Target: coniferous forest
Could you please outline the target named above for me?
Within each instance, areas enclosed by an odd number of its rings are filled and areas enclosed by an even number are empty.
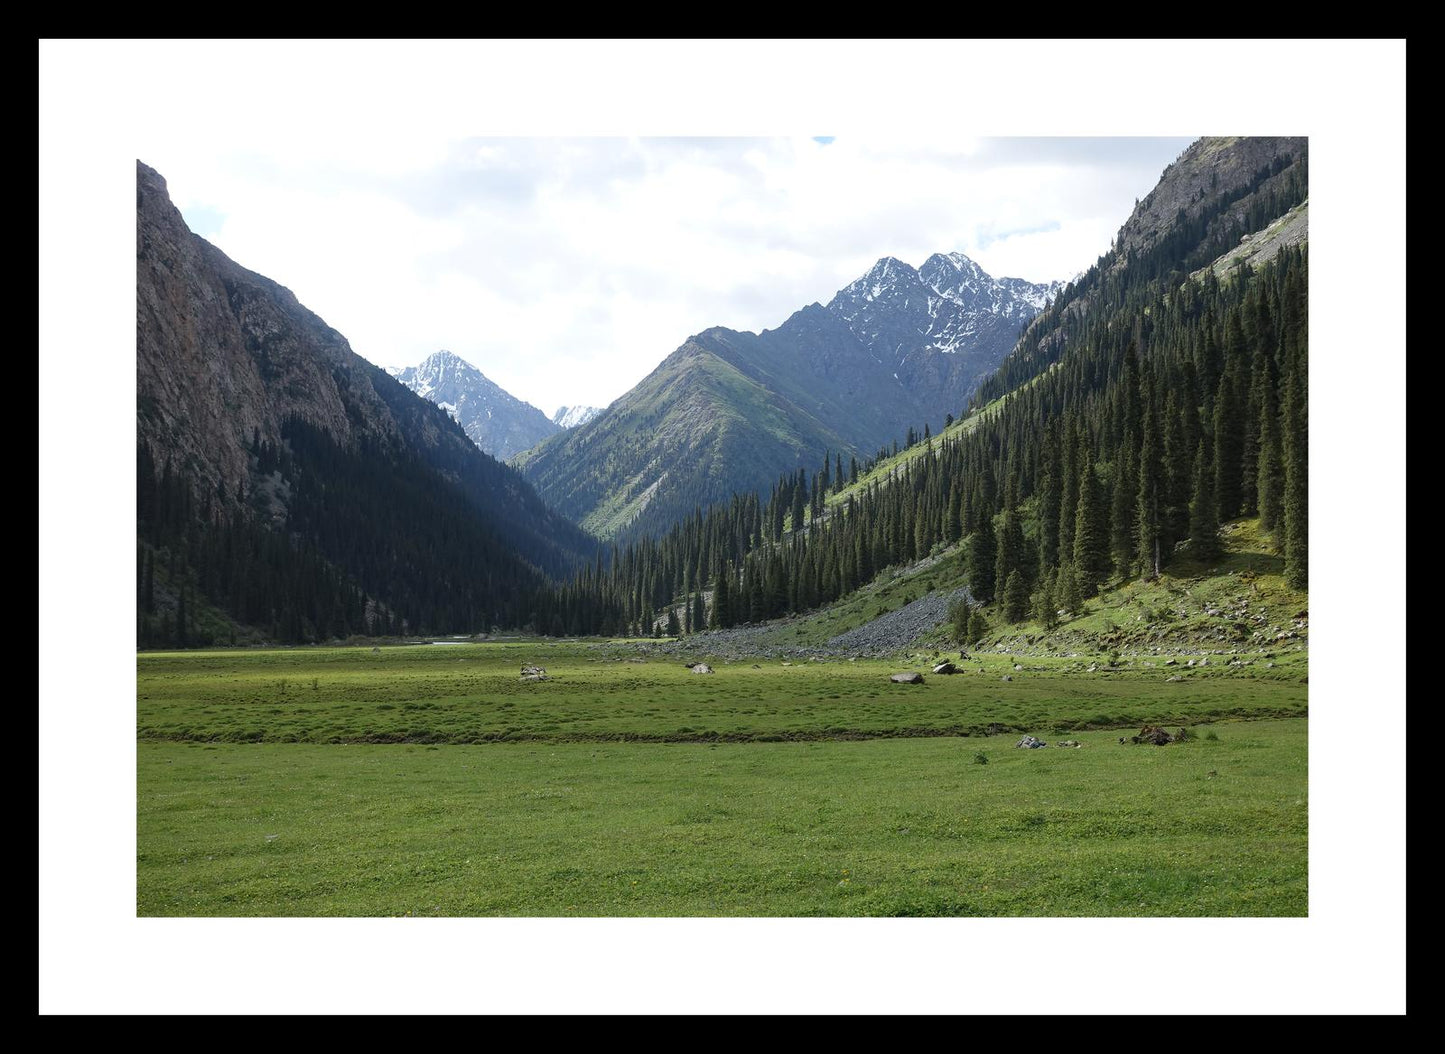
[[[1221,522],[1257,514],[1284,556],[1288,583],[1305,589],[1308,577],[1306,250],[1287,250],[1257,273],[1237,273],[1221,281],[1210,271],[1175,288],[1155,280],[1101,283],[1119,305],[1069,329],[1061,356],[1045,364],[960,437],[943,443],[915,435],[934,455],[910,460],[898,476],[851,493],[834,514],[824,515],[824,498],[857,477],[857,466],[844,477],[838,461],[780,479],[766,500],[750,494],[693,516],[660,539],[639,542],[594,565],[573,583],[538,597],[537,630],[557,634],[652,632],[657,612],[677,601],[687,616],[685,628],[723,627],[809,610],[851,592],[886,567],[908,563],[961,540],[966,545],[969,587],[977,603],[1007,603],[1014,622],[1032,610],[1090,598],[1106,580],[1157,575],[1184,546],[1201,559],[1212,555]]]

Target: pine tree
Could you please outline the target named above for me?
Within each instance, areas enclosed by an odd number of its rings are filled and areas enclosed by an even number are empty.
[[[1151,405],[1145,413],[1135,509],[1136,541],[1135,568],[1146,577],[1157,578],[1161,570],[1163,538],[1163,464],[1155,413]]]
[[[667,613],[666,628],[666,635],[670,637],[677,637],[681,635],[682,629],[679,623],[676,608],[670,606]]]
[[[1244,434],[1243,424],[1245,415],[1238,374],[1233,366],[1228,366],[1220,380],[1214,404],[1213,427],[1213,448],[1215,475],[1213,483],[1217,505],[1217,521],[1227,521],[1238,516],[1241,508]]]
[[[1306,589],[1308,585],[1308,438],[1306,365],[1303,351],[1298,351],[1290,371],[1284,394],[1284,423],[1282,441],[1285,480],[1283,501],[1285,576],[1286,583],[1296,589]]]
[[[1243,418],[1244,432],[1242,442],[1240,515],[1251,516],[1258,513],[1258,494],[1260,446],[1261,405],[1267,400],[1267,392],[1275,387],[1275,381],[1270,371],[1271,354],[1261,346],[1257,346],[1251,371],[1250,385]]]
[[[980,603],[986,604],[994,601],[996,585],[997,541],[992,522],[981,522],[971,538],[968,565],[968,580],[970,589],[975,599]]]
[[[175,626],[175,645],[180,648],[186,648],[188,643],[187,632],[187,619],[186,592],[183,585],[177,592],[177,604]]]
[[[957,484],[950,485],[944,522],[944,540],[946,544],[951,545],[956,544],[962,535],[961,495]]]
[[[1076,574],[1071,562],[1065,561],[1057,568],[1054,595],[1059,608],[1072,615],[1080,613],[1083,607]]]
[[[1278,399],[1276,391],[1272,388],[1267,390],[1260,406],[1259,446],[1257,494],[1261,528],[1274,533],[1281,524],[1285,477],[1280,430]]]
[[[1035,592],[1031,601],[1034,617],[1046,630],[1051,630],[1058,625],[1057,606],[1054,594],[1054,586],[1050,580],[1053,576],[1047,573],[1042,576],[1039,587]]]
[[[1219,554],[1217,503],[1213,488],[1216,473],[1207,455],[1206,446],[1202,441],[1195,458],[1193,499],[1191,503],[1190,548],[1192,555],[1200,561],[1212,561]]]
[[[1057,566],[1060,556],[1060,506],[1062,498],[1062,479],[1056,430],[1049,428],[1044,437],[1038,502],[1040,565],[1048,571]]]
[[[1081,455],[1079,497],[1074,530],[1073,563],[1081,597],[1086,599],[1097,594],[1098,588],[1108,572],[1110,564],[1105,514],[1100,486],[1090,458]]]
[[[1136,543],[1135,539],[1136,493],[1139,483],[1133,450],[1135,436],[1126,431],[1121,449],[1117,452],[1110,507],[1110,544],[1114,573],[1121,578],[1127,578],[1134,568]]]
[[[975,606],[971,611],[969,626],[969,640],[975,643],[983,641],[989,634],[990,626],[987,618],[981,606]]]
[[[1018,623],[1027,617],[1029,596],[1026,583],[1021,573],[1017,569],[1010,573],[1003,595],[1003,608],[1004,618],[1011,623]]]
[[[1010,508],[1005,513],[997,528],[996,547],[994,596],[1002,600],[1005,596],[1006,587],[1009,577],[1019,570],[1023,557],[1024,540],[1021,527],[1015,510]]]
[[[712,608],[708,625],[710,629],[728,628],[733,624],[730,597],[730,574],[725,566],[720,568],[715,578]]]

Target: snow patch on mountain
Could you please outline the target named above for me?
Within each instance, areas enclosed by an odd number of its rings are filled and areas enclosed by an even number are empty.
[[[967,353],[979,339],[997,343],[999,332],[1016,333],[1057,295],[1065,283],[1032,283],[1016,278],[995,279],[962,252],[934,253],[918,270],[892,257],[881,258],[869,272],[839,291],[828,306],[871,351],[881,345],[890,345],[894,361],[901,362],[928,348],[945,354]]]
[[[565,405],[559,407],[550,420],[563,429],[570,429],[587,423],[599,414],[603,408],[579,405],[570,407]]]

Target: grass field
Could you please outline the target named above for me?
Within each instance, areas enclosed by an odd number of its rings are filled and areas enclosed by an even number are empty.
[[[927,676],[924,686],[892,685],[888,673],[909,668],[924,670],[929,659],[808,662],[786,665],[776,659],[717,665],[715,675],[692,675],[681,660],[644,659],[624,651],[536,641],[532,643],[350,648],[143,654],[138,659],[138,729],[141,740],[313,743],[477,743],[501,740],[580,741],[730,741],[981,734],[994,724],[1011,731],[1070,730],[1238,717],[1299,716],[1306,714],[1305,655],[1281,657],[1274,668],[1229,666],[1216,655],[1207,667],[1133,665],[1086,674],[1083,660],[989,654],[963,664],[966,672],[950,677]],[[551,680],[521,683],[518,672],[523,662],[540,662]]]
[[[1109,733],[1082,733],[1080,749],[1018,750],[1011,739],[946,739],[778,744],[500,744],[466,747],[141,744],[138,913],[145,915],[1142,915],[1302,915],[1306,913],[1306,721],[1219,724],[1216,737],[1162,748],[1118,744]]]
[[[1282,658],[1275,667],[1129,667],[1085,673],[1079,660],[985,656],[954,677],[929,677],[921,688],[889,684],[887,673],[924,665],[912,662],[731,663],[710,676],[690,674],[679,661],[640,661],[626,649],[548,642],[147,654],[138,657],[138,913],[142,915],[1302,915],[1307,912],[1307,734],[1304,656]],[[1146,722],[1194,725],[1195,739],[1165,748],[1117,744],[1121,730]],[[1019,732],[1081,740],[1082,749],[1015,750]],[[521,662],[546,665],[550,681],[520,683]]]

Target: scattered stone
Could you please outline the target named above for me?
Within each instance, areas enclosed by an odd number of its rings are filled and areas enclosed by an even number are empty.
[[[1176,742],[1182,742],[1190,736],[1182,727],[1173,735],[1163,728],[1145,724],[1137,736],[1132,737],[1132,743],[1141,744],[1145,743],[1160,746]]]
[[[1184,678],[1178,675],[1174,675],[1166,678],[1166,683],[1172,683],[1183,682]]]
[[[901,672],[890,675],[890,682],[905,684],[924,684],[924,679],[921,673],[915,672]]]
[[[1001,680],[1005,682],[1011,682],[1012,678],[1011,675],[1003,675]]]
[[[373,646],[371,650],[373,654],[374,653],[379,653],[381,649],[377,646]]]
[[[1270,669],[1274,668],[1276,664],[1271,661],[1266,664],[1266,669]]]
[[[1068,740],[1057,743],[1056,746],[1060,748],[1078,748],[1082,746],[1081,742],[1074,740]]]
[[[932,672],[936,675],[951,675],[957,673],[957,668],[953,662],[942,662],[932,667]]]
[[[1037,739],[1030,735],[1026,735],[1016,744],[1016,748],[1021,748],[1034,749],[1046,747],[1047,743]]]
[[[1195,660],[1191,658],[1191,659],[1187,660],[1186,666],[1192,667],[1196,664]]]
[[[1166,666],[1173,666],[1177,665],[1177,659],[1171,658],[1166,660],[1164,664]]]
[[[1205,657],[1198,660],[1198,666],[1207,666],[1209,663],[1208,657]]]
[[[697,674],[710,674],[714,673],[713,667],[705,663],[698,663],[690,667],[690,672]]]
[[[1021,664],[1016,664],[1012,667],[1016,671],[1021,671],[1023,668]]]
[[[546,676],[546,670],[539,666],[524,663],[521,667],[521,674],[523,677],[532,676]]]

